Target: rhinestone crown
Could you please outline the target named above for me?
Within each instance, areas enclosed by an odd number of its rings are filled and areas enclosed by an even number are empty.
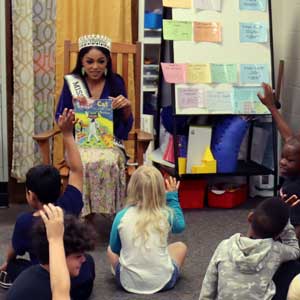
[[[86,35],[82,36],[78,39],[79,49],[80,51],[82,48],[89,47],[100,47],[105,48],[110,51],[111,49],[111,39],[106,36],[102,35],[99,35],[94,34],[90,35]]]

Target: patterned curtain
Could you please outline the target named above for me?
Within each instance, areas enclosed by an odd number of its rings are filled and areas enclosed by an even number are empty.
[[[39,157],[38,150],[32,139],[33,134],[52,128],[55,85],[55,28],[56,0],[12,0],[12,7],[13,35],[13,60],[14,64],[13,71],[14,79],[13,114],[14,123],[13,136],[13,158],[11,176],[16,178],[20,182],[24,181],[26,173],[30,167],[39,162]]]

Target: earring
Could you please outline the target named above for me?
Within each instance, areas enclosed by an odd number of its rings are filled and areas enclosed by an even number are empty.
[[[104,73],[105,78],[107,76],[107,72],[108,72],[107,68],[105,68]]]
[[[83,77],[85,74],[85,70],[83,66],[81,69],[81,73]]]

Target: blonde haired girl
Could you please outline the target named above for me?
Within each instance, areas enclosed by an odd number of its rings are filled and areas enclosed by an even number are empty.
[[[129,292],[141,294],[152,294],[161,290],[165,290],[173,288],[179,276],[179,270],[183,263],[186,255],[187,248],[184,243],[178,242],[168,245],[167,240],[169,231],[176,233],[183,231],[185,227],[184,217],[178,199],[178,193],[179,181],[177,184],[176,179],[171,177],[165,181],[166,188],[161,173],[155,168],[151,166],[140,166],[133,174],[129,182],[128,189],[128,198],[126,207],[117,214],[114,220],[110,236],[110,243],[107,252],[109,261],[115,271],[117,283],[122,287]]]

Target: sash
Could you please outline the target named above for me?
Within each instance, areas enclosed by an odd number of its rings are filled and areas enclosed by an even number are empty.
[[[71,74],[67,74],[69,75],[65,75],[64,77],[67,83],[72,96],[75,98],[80,97],[90,98],[88,91],[82,79],[77,75]]]

